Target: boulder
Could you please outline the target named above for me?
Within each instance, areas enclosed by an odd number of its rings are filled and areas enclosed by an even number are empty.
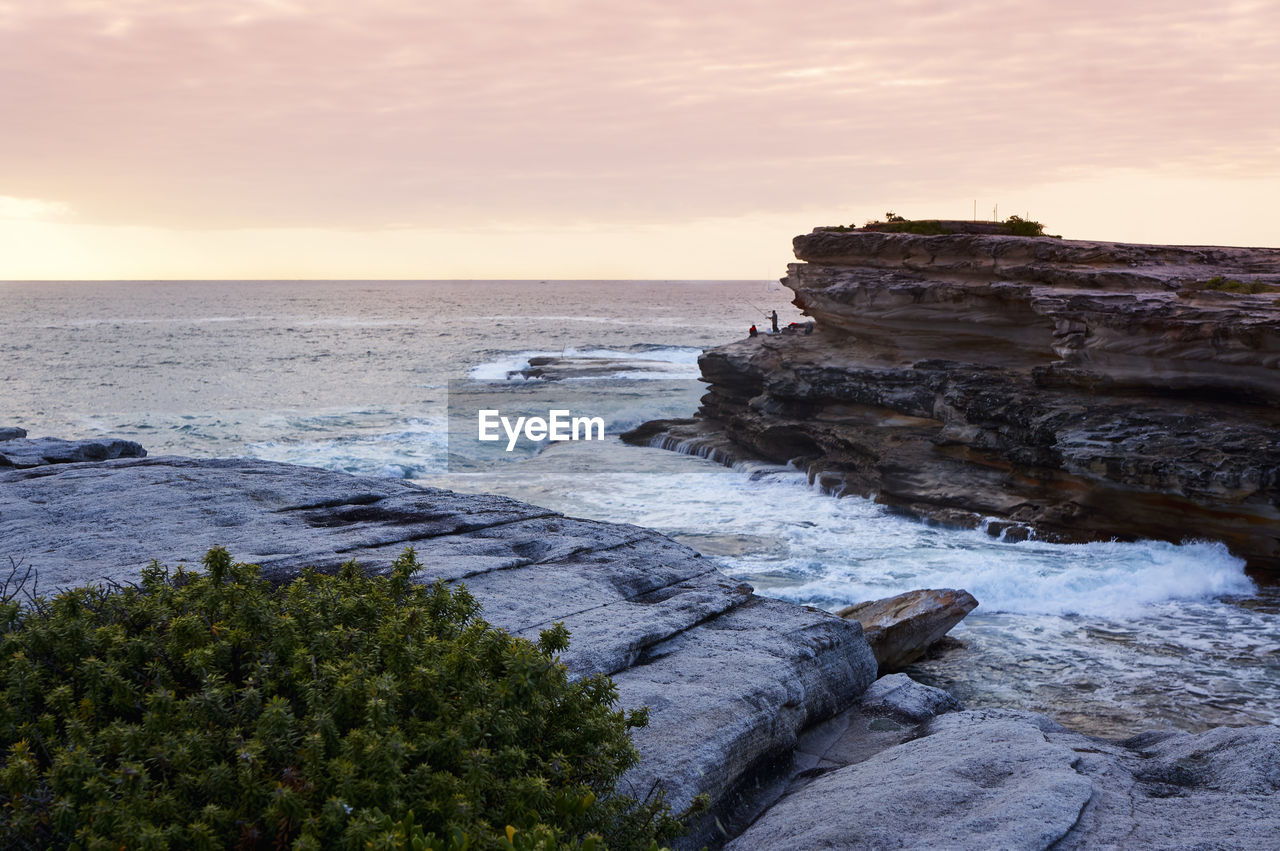
[[[923,589],[908,592],[884,599],[859,603],[836,612],[840,617],[859,621],[875,655],[881,673],[887,673],[904,667],[922,656],[929,647],[940,639],[978,605],[978,601],[966,591],[949,589]]]
[[[7,441],[19,438],[25,438],[27,434],[26,430],[19,427],[0,427],[0,441]]]
[[[661,784],[677,809],[706,792],[713,811],[683,843],[695,848],[715,839],[715,819],[754,805],[762,780],[776,765],[789,763],[800,732],[851,704],[875,677],[876,662],[857,624],[814,609],[758,597],[691,549],[647,528],[579,520],[500,496],[461,494],[407,483],[254,460],[158,457],[51,465],[0,472],[0,559],[37,570],[42,593],[104,579],[129,583],[153,557],[170,567],[198,560],[211,546],[225,545],[237,560],[259,563],[268,579],[287,579],[308,565],[330,570],[353,558],[370,571],[383,572],[411,544],[424,568],[418,579],[463,582],[482,604],[486,621],[532,640],[540,631],[562,621],[572,636],[563,660],[576,674],[610,674],[625,708],[650,707],[650,725],[633,733],[643,760],[623,778],[624,787],[642,797]]]
[[[947,691],[916,682],[905,674],[900,673],[880,677],[864,693],[860,701],[861,709],[873,713],[891,715],[912,723],[919,723],[946,712],[959,710],[963,708],[960,702]]]
[[[48,437],[28,439],[22,429],[12,429],[20,433],[7,438],[0,437],[4,444],[0,446],[0,467],[30,468],[44,465],[106,460],[127,457],[145,457],[147,451],[137,442],[115,439],[91,439],[71,441]]]
[[[861,762],[823,774],[783,799],[727,847],[736,851],[763,848],[843,849],[851,848],[964,849],[1212,848],[1273,849],[1280,827],[1280,727],[1220,728],[1200,735],[1163,733],[1118,744],[1073,733],[1040,716],[1011,709],[950,713],[931,721],[922,737],[882,751]]]

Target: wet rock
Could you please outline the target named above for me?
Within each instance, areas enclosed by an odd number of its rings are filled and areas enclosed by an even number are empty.
[[[960,702],[947,691],[916,682],[906,675],[900,673],[881,677],[874,682],[861,697],[860,705],[864,711],[892,715],[912,723],[918,723],[946,712],[959,710],[963,708]]]
[[[6,437],[0,436],[3,444],[0,448],[0,467],[30,468],[48,464],[59,464],[145,456],[147,451],[137,442],[115,439],[92,439],[71,441],[48,437],[28,439],[23,429],[13,429],[20,433]]]
[[[635,358],[619,358],[576,356],[534,356],[529,359],[529,365],[512,373],[508,377],[534,378],[552,381],[571,379],[604,378],[641,373],[655,375],[668,375],[678,368],[671,361],[650,360]]]
[[[709,387],[694,423],[652,424],[623,437],[634,442],[692,451],[729,463],[746,459],[799,463],[829,492],[868,496],[907,514],[1017,538],[1031,530],[1048,541],[1217,539],[1255,566],[1280,570],[1280,249],[1151,246],[972,234],[941,236],[822,230],[795,239],[796,262],[783,282],[818,325],[813,335],[749,338],[705,352],[699,363]],[[1265,291],[1256,294],[1215,291],[1212,281],[1240,281]]]
[[[876,657],[881,673],[887,673],[904,667],[922,656],[929,647],[940,639],[978,605],[978,601],[966,591],[949,589],[921,589],[875,601],[862,602],[841,610],[836,614],[860,623]]]
[[[858,625],[823,612],[754,596],[750,587],[723,575],[695,551],[646,528],[573,519],[502,496],[461,494],[407,483],[254,460],[156,457],[87,464],[60,464],[0,472],[0,557],[36,569],[41,592],[107,579],[128,583],[153,558],[171,567],[201,557],[211,546],[225,545],[237,560],[259,563],[268,578],[285,580],[308,565],[330,570],[353,558],[368,570],[382,572],[410,544],[424,567],[420,580],[463,582],[480,601],[487,621],[529,639],[556,622],[564,622],[573,638],[563,659],[576,674],[610,673],[625,707],[650,706],[650,725],[634,734],[643,759],[623,780],[641,798],[659,781],[679,809],[703,791],[711,796],[714,810],[685,844],[695,848],[714,838],[716,815],[750,805],[771,767],[789,761],[801,731],[851,704],[875,677],[875,661]]]
[[[6,441],[21,438],[25,438],[27,434],[26,430],[19,427],[0,427],[0,441]]]
[[[1119,744],[1073,733],[1041,716],[1012,710],[989,710],[946,714],[930,722],[923,737],[883,750],[860,762],[822,774],[775,805],[728,847],[737,851],[759,848],[841,849],[846,848],[1079,849],[1124,847],[1270,849],[1280,831],[1280,728],[1217,729],[1198,735],[1167,733]]]

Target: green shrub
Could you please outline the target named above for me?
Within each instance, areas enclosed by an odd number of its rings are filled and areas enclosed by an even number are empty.
[[[885,233],[907,233],[919,235],[948,235],[955,232],[941,224],[940,220],[910,220],[889,211],[886,215],[887,220],[883,222],[868,219],[864,226]]]
[[[1044,236],[1044,226],[1039,222],[1012,215],[1004,222],[1008,226],[1010,234],[1018,236]]]
[[[679,828],[661,800],[639,803],[614,791],[618,776],[638,759],[626,729],[646,723],[644,714],[615,711],[616,690],[604,675],[574,681],[552,655],[566,649],[569,635],[559,623],[535,644],[486,625],[466,590],[409,581],[419,567],[410,548],[397,560],[389,577],[367,577],[351,562],[335,576],[310,571],[282,587],[263,581],[254,565],[236,564],[217,547],[204,558],[205,573],[170,572],[153,562],[136,588],[81,587],[23,609],[9,600],[0,609],[0,846],[7,848],[434,848],[655,848]]]
[[[884,232],[907,233],[919,235],[947,235],[954,232],[942,226],[938,220],[915,220],[909,221],[903,220],[896,222],[892,222],[883,228]]]

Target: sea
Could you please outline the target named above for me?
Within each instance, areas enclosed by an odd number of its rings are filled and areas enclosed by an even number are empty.
[[[915,679],[948,688],[970,707],[1014,707],[1042,712],[1078,730],[1114,738],[1161,727],[1196,731],[1219,725],[1280,724],[1280,590],[1214,541],[1062,543],[999,540],[980,530],[957,530],[905,519],[864,498],[826,496],[795,469],[760,463],[726,467],[700,457],[622,444],[616,435],[648,419],[692,415],[702,392],[696,358],[705,349],[740,338],[774,309],[784,324],[799,319],[786,290],[773,281],[232,281],[0,282],[0,425],[21,425],[34,436],[129,438],[153,454],[267,459],[475,492],[502,493],[575,516],[653,527],[695,548],[762,594],[830,610],[916,588],[964,588],[981,602],[938,651],[907,670]],[[450,428],[450,395],[522,393],[534,386],[605,422],[604,440],[555,442],[510,453],[467,454],[459,427]],[[520,377],[531,358],[613,364],[591,380],[555,382]]]

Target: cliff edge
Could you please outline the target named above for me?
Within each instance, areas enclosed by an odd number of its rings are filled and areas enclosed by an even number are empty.
[[[795,304],[815,319],[815,332],[759,336],[710,350],[699,361],[709,388],[695,420],[647,423],[623,439],[678,448],[730,461],[747,457],[802,464],[829,491],[864,495],[917,516],[968,526],[987,521],[989,532],[1067,541],[1200,538],[1220,540],[1255,567],[1280,569],[1280,249],[1159,246],[976,234],[933,236],[822,228],[793,240],[797,259],[782,282],[795,293]]]

